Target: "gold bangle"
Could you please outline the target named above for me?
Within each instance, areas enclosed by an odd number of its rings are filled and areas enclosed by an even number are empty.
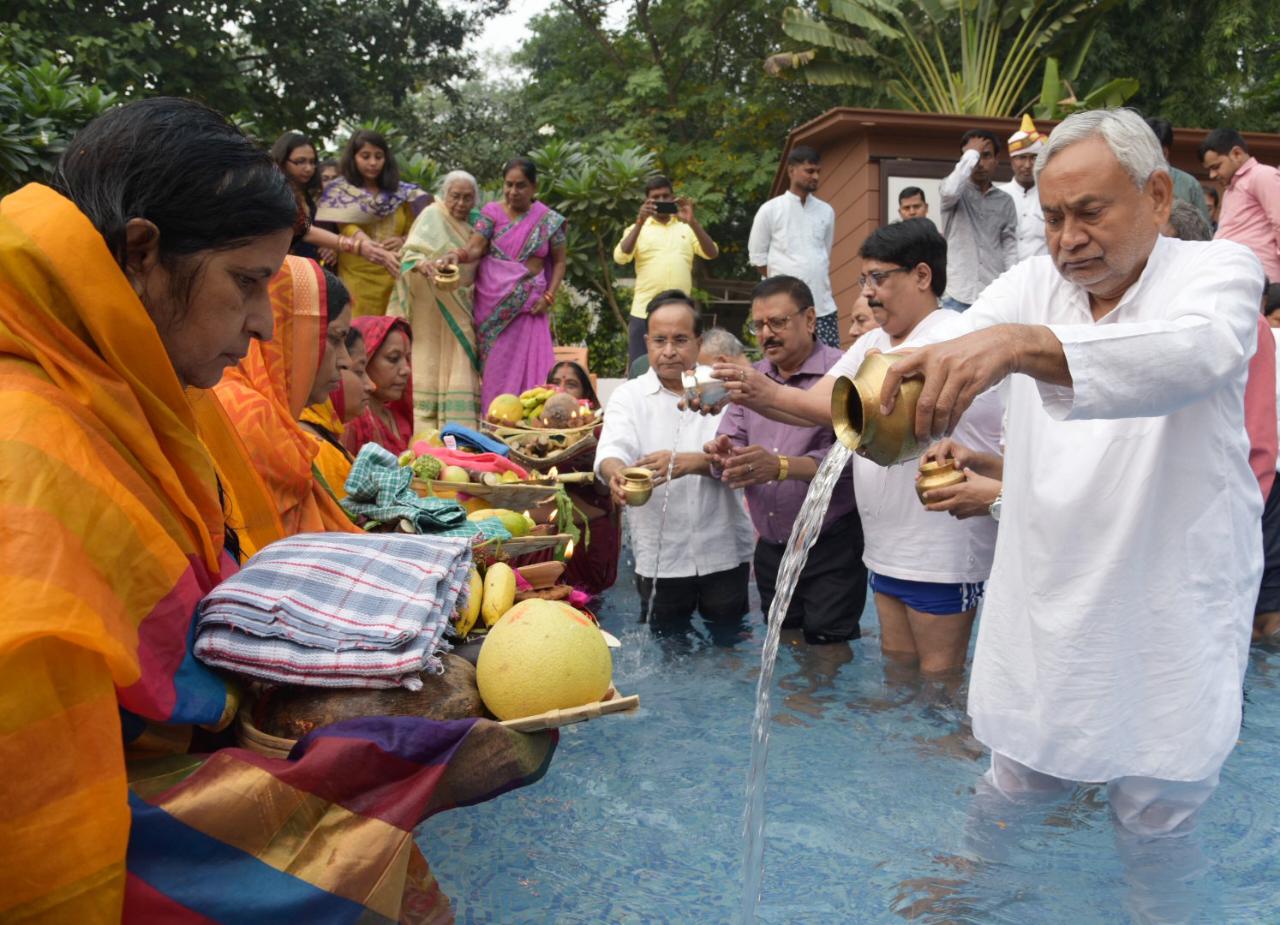
[[[789,468],[789,462],[787,457],[781,455],[778,457],[779,461],[779,472],[777,477],[777,481],[783,481],[787,479]]]

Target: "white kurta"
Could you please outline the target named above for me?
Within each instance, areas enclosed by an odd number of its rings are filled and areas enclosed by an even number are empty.
[[[970,683],[969,707],[975,735],[988,747],[1036,770],[1069,780],[1102,781],[1130,775],[1178,781],[1198,781],[1216,772],[1238,736],[1252,614],[1262,569],[1261,500],[1249,463],[1242,402],[1248,362],[1255,349],[1263,271],[1251,252],[1230,242],[1185,242],[1160,236],[1140,278],[1111,313],[1094,323],[1085,291],[1061,277],[1049,257],[1031,257],[995,281],[963,318],[974,329],[1004,322],[1047,324],[1063,344],[1074,386],[1063,389],[1016,375],[1009,381],[1002,517]]]
[[[754,529],[745,510],[742,490],[733,490],[715,478],[694,475],[657,486],[645,506],[625,508],[638,574],[647,577],[668,578],[710,574],[734,568],[752,559],[755,541]],[[610,397],[597,450],[595,469],[598,476],[604,459],[617,458],[629,465],[648,453],[671,449],[676,443],[677,452],[701,452],[706,443],[714,440],[723,414],[703,415],[677,408],[683,396],[664,388],[652,368],[639,377],[621,384]],[[670,497],[664,524],[662,518],[663,501],[669,491]]]
[[[1017,258],[1019,262],[1029,257],[1048,254],[1045,231],[1044,218],[1037,187],[1025,188],[1014,179],[1004,183],[993,184],[998,188],[1004,191],[1013,199],[1017,214]]]
[[[998,524],[988,515],[959,520],[946,513],[926,510],[915,490],[915,478],[920,466],[917,458],[887,468],[855,454],[852,470],[856,500],[864,536],[863,564],[880,575],[904,580],[939,583],[973,583],[985,581],[990,573]],[[939,308],[920,321],[903,343],[895,347],[880,327],[860,337],[827,374],[852,378],[871,348],[886,352],[918,348],[963,334],[969,329],[958,312]],[[981,395],[961,418],[954,437],[964,445],[989,453],[999,453],[1003,408],[996,389]]]
[[[809,287],[814,300],[816,314],[821,317],[833,314],[838,310],[832,294],[829,260],[834,238],[835,212],[829,204],[811,194],[802,202],[798,196],[788,190],[764,203],[757,212],[753,222],[748,241],[749,259],[754,266],[764,266],[768,276],[791,275],[803,280]]]

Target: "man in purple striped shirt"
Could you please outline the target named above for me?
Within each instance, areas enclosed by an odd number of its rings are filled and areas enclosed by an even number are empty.
[[[715,439],[703,448],[712,458],[712,473],[734,489],[745,488],[748,510],[758,535],[754,558],[755,574],[764,612],[768,614],[783,553],[809,484],[836,437],[829,426],[800,426],[773,421],[741,405],[729,404]],[[863,539],[850,478],[838,479],[821,533],[811,551],[783,624],[787,628],[802,628],[807,643],[839,642],[859,638],[859,619],[865,602],[867,574],[862,561]],[[816,315],[810,288],[796,277],[776,276],[762,281],[753,292],[751,326],[763,348],[764,358],[753,367],[779,383],[805,390],[820,381],[843,353],[816,340]]]

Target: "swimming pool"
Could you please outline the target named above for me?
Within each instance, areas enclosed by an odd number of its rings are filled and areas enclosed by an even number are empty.
[[[1118,923],[1130,921],[1127,889],[1105,800],[1096,787],[1081,788],[1064,801],[1020,808],[984,822],[998,844],[975,864],[973,791],[988,758],[966,734],[963,692],[895,670],[880,659],[874,609],[869,605],[862,622],[864,638],[851,646],[809,647],[785,636],[779,657],[768,781],[764,887],[757,920],[778,925],[897,922],[1018,923]],[[621,575],[598,612],[603,625],[624,642],[615,655],[615,684],[624,693],[642,695],[638,714],[567,727],[545,780],[477,807],[451,811],[429,820],[417,834],[442,886],[453,899],[459,924],[735,923],[740,901],[743,802],[763,625],[758,611],[750,617],[743,638],[731,645],[714,645],[704,637],[656,639],[635,622],[639,606],[626,551]],[[1201,814],[1197,837],[1208,868],[1174,904],[1193,922],[1229,923],[1280,922],[1280,654],[1254,650],[1246,685],[1246,715],[1239,745],[1224,768],[1221,787]]]

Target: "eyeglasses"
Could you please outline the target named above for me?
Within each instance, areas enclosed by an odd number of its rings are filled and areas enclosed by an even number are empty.
[[[314,158],[289,158],[288,163],[295,166],[304,166],[309,165],[313,166],[317,165],[318,160]]]
[[[859,288],[866,288],[869,281],[877,288],[883,286],[891,274],[910,272],[911,268],[903,267],[899,267],[888,270],[882,271],[872,271],[859,277],[857,281]]]
[[[758,320],[753,320],[748,323],[748,327],[754,334],[758,335],[762,333],[766,327],[776,333],[783,331],[789,324],[790,320],[801,313],[799,310],[781,318],[769,318]]]
[[[687,346],[692,342],[692,338],[686,335],[678,335],[670,339],[665,336],[660,335],[648,337],[648,342],[652,345],[660,349],[665,348],[668,342],[673,343],[676,348],[681,349]]]

